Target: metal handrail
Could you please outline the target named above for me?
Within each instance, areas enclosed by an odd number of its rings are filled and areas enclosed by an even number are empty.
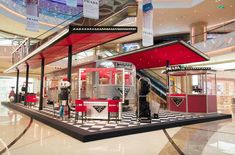
[[[146,72],[151,72],[152,73],[161,79],[165,81],[166,81],[166,78],[163,77],[150,69]]]
[[[158,74],[155,72],[151,70],[149,70],[153,73],[155,74],[153,75],[157,75],[157,76],[162,78],[162,79],[166,80],[166,79],[162,77]],[[179,90],[184,93],[186,92],[180,88],[176,86],[174,87]],[[160,82],[161,82],[161,81],[160,80]]]
[[[192,36],[190,37],[196,37],[202,35],[207,34],[216,30],[222,28],[231,24],[234,24],[235,22],[235,20],[228,22],[218,26],[218,27],[213,28],[205,32],[200,33]],[[189,39],[189,41],[190,41],[190,40]]]

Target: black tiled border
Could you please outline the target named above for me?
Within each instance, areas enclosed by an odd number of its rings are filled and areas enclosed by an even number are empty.
[[[179,120],[172,122],[167,122],[151,124],[144,125],[125,128],[119,128],[94,132],[90,132],[76,127],[62,122],[46,116],[37,111],[26,108],[23,107],[16,104],[10,103],[2,102],[2,105],[6,106],[13,109],[23,113],[41,122],[54,128],[83,142],[86,142],[98,140],[115,137],[127,135],[140,133],[169,128],[199,123],[214,121],[224,119],[228,119],[232,118],[232,114],[212,114],[204,117],[187,119],[185,120]]]

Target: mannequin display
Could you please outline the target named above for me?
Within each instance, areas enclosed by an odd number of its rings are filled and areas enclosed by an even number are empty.
[[[60,118],[64,119],[63,118],[63,117],[68,115],[68,100],[70,92],[70,83],[67,78],[64,78],[60,83],[60,91],[59,95],[60,105],[59,112]]]
[[[11,87],[12,90],[10,91],[9,95],[9,99],[11,103],[15,101],[15,96],[14,87]]]
[[[140,82],[139,98],[139,115],[140,121],[144,120],[151,121],[151,113],[149,103],[146,98],[148,94],[150,91],[150,83],[144,79],[141,79]]]

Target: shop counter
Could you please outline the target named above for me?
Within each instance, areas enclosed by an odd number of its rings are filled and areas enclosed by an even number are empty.
[[[91,99],[89,100],[84,100],[84,105],[87,106],[88,109],[87,114],[87,118],[90,119],[106,119],[104,120],[108,119],[108,100]],[[122,102],[120,99],[119,104],[119,119],[121,119],[122,107]]]
[[[201,113],[209,113],[216,112],[217,110],[217,108],[216,95],[195,94],[194,94],[169,94],[167,98],[168,103],[168,107],[170,111],[186,112]]]

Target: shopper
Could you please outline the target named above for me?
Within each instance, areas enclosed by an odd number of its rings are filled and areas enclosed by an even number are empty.
[[[61,81],[60,86],[60,91],[59,95],[60,103],[60,108],[59,112],[60,118],[62,118],[68,114],[68,105],[67,105],[69,93],[70,93],[70,83],[67,78],[65,78]]]

